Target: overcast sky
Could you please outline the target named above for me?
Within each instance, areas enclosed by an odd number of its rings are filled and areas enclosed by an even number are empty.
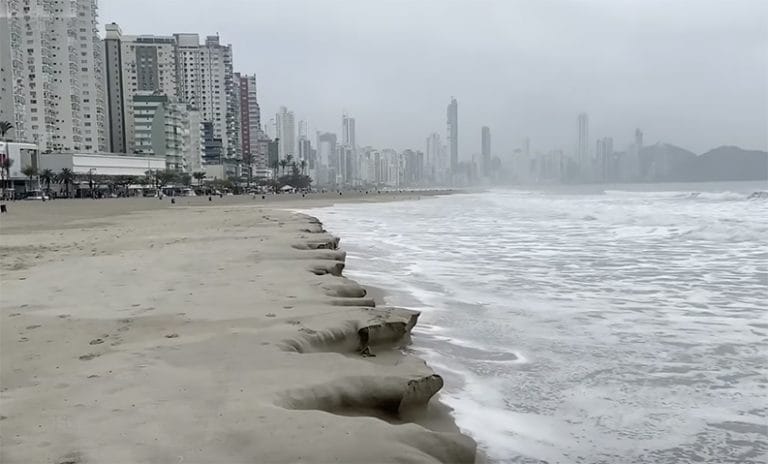
[[[480,127],[491,127],[493,154],[502,156],[519,146],[523,137],[530,136],[533,150],[560,148],[570,152],[576,145],[578,112],[590,115],[590,139],[613,135],[617,148],[624,149],[637,126],[645,132],[646,143],[665,141],[699,152],[724,144],[768,150],[768,1],[762,0],[524,0],[99,0],[101,23],[116,21],[126,34],[219,33],[223,42],[233,44],[236,71],[256,74],[263,122],[268,122],[282,104],[310,123],[310,130],[341,132],[342,110],[356,118],[358,145],[424,149],[426,136],[434,130],[446,137],[446,106],[453,95],[459,101],[460,153],[465,160],[480,151]]]

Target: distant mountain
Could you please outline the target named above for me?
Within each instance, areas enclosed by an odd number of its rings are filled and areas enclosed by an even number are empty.
[[[721,146],[698,156],[689,151],[671,144],[658,143],[654,145],[643,147],[640,153],[640,172],[643,180],[649,182],[672,182],[679,181],[688,182],[754,180],[768,180],[768,151],[745,150],[734,146]]]
[[[746,150],[733,146],[721,146],[699,156],[684,170],[685,180],[698,181],[723,181],[746,180],[768,180],[768,151]]]
[[[669,182],[682,180],[681,175],[690,164],[695,162],[697,157],[695,153],[674,145],[659,142],[653,145],[643,147],[640,152],[640,170],[642,177],[645,181],[662,182]]]

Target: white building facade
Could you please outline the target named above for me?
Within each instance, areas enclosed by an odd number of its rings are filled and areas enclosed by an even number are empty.
[[[127,153],[135,153],[137,149],[135,129],[133,118],[135,112],[133,106],[135,95],[146,92],[158,92],[169,97],[176,98],[178,94],[178,83],[175,66],[175,38],[166,36],[122,36],[120,42],[120,56],[122,75],[123,112]],[[111,89],[113,84],[108,81],[107,87]],[[113,133],[112,137],[119,136]]]
[[[108,145],[107,137],[103,47],[97,31],[97,0],[2,0],[0,4],[0,120],[10,121],[15,126],[9,135],[16,140],[37,143],[42,151],[78,150],[88,152],[104,151]]]
[[[59,172],[66,167],[76,175],[86,175],[91,174],[101,176],[127,176],[144,177],[147,171],[155,171],[165,169],[165,159],[161,157],[138,156],[92,153],[52,153],[40,155],[40,168]]]
[[[188,109],[187,104],[178,102],[174,99],[160,93],[138,92],[133,98],[134,119],[135,131],[135,152],[143,155],[163,157],[166,161],[166,169],[178,172],[193,172],[200,169],[200,152],[201,142],[199,113]]]
[[[200,112],[203,121],[213,123],[213,137],[221,140],[223,156],[232,160],[241,158],[239,95],[239,91],[234,80],[232,49],[231,45],[221,45],[218,36],[207,36],[204,44],[200,44],[199,34],[174,34],[177,46],[176,61],[176,71],[179,77],[179,99]]]

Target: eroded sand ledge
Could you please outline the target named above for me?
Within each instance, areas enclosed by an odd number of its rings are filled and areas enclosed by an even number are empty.
[[[232,205],[213,207],[180,207],[101,218],[83,218],[30,231],[6,221],[0,243],[2,266],[0,363],[2,462],[98,462],[474,462],[475,442],[460,433],[434,397],[444,382],[423,361],[402,351],[419,314],[405,309],[376,307],[364,288],[343,276],[345,254],[315,218],[263,206]]]

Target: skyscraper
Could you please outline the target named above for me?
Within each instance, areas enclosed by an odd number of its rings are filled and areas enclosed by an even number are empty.
[[[235,85],[231,45],[222,45],[218,35],[206,37],[205,42],[200,44],[199,34],[180,33],[173,36],[176,42],[176,64],[175,71],[178,77],[178,95],[180,100],[199,110],[203,121],[212,123],[214,139],[221,139],[222,150],[225,158],[235,160],[241,158],[239,86]],[[207,159],[216,159],[212,155]]]
[[[591,161],[589,155],[589,139],[588,128],[589,122],[587,113],[582,113],[578,115],[578,137],[577,154],[576,159],[582,180],[588,180],[591,168]]]
[[[356,146],[355,122],[354,118],[350,117],[345,113],[342,117],[342,144],[347,146],[355,150]]]
[[[276,116],[276,138],[278,138],[278,159],[283,160],[290,156],[295,157],[296,151],[296,130],[294,114],[292,111],[288,111],[286,107],[282,106]]]
[[[457,174],[458,168],[458,106],[457,101],[453,96],[450,103],[447,108],[447,136],[449,148],[450,160],[450,169],[452,174]]]
[[[124,91],[121,43],[122,35],[120,27],[114,23],[105,25],[106,33],[104,41],[105,51],[106,94],[109,138],[109,151],[115,153],[127,153],[124,105]]]
[[[439,133],[433,132],[426,140],[426,168],[427,174],[431,179],[433,181],[443,180],[447,166],[443,157],[442,145]]]
[[[317,150],[318,162],[327,166],[331,166],[334,157],[336,152],[337,136],[333,133],[317,133]]]
[[[298,137],[299,139],[304,138],[308,138],[308,124],[307,120],[300,120],[298,126]]]
[[[612,163],[613,155],[613,139],[610,137],[605,137],[596,141],[596,151],[595,155],[598,166],[598,175],[596,180],[603,181],[610,181],[615,179],[615,168]]]
[[[95,0],[77,0],[52,2],[48,0],[2,0],[0,4],[0,120],[7,120],[15,126],[10,134],[15,140],[37,142],[41,151],[83,151],[87,152],[106,151],[108,147],[105,109],[103,51],[97,29],[97,5]]]
[[[168,97],[177,102],[179,88],[176,70],[176,41],[174,37],[146,35],[138,36],[122,35],[118,24],[113,23],[106,25],[106,35],[104,42],[106,53],[106,81],[109,122],[111,151],[133,153],[142,148],[137,148],[134,117],[136,113],[133,108],[135,96],[139,94],[154,93]]]
[[[259,140],[261,137],[260,108],[257,99],[256,79],[254,75],[242,75],[239,73],[234,73],[234,77],[236,85],[239,89],[239,97],[240,101],[239,106],[240,113],[241,147],[242,158],[245,164],[252,168],[257,165],[261,168],[265,167],[265,163],[261,163],[262,154],[259,148]]]
[[[491,136],[489,127],[483,126],[481,129],[481,141],[482,169],[483,175],[486,177],[490,176],[490,171],[491,143]]]

